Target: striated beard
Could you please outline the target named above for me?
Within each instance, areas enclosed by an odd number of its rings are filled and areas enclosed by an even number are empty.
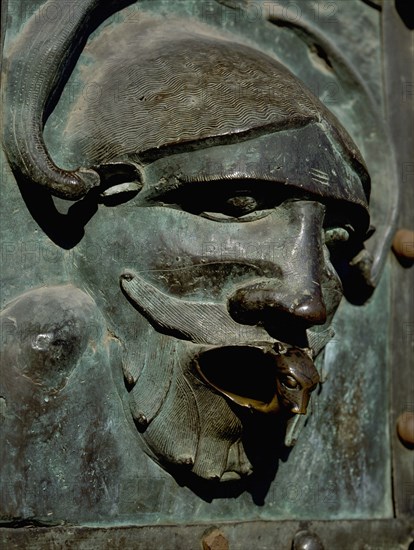
[[[157,333],[150,327],[145,340],[145,347],[141,349],[139,354],[129,354],[124,362],[125,375],[134,385],[129,395],[131,412],[143,440],[151,457],[166,468],[176,467],[190,471],[201,478],[213,480],[222,480],[237,479],[252,472],[252,467],[244,451],[241,441],[243,426],[241,420],[233,411],[226,399],[206,386],[193,372],[192,359],[199,352],[200,346],[191,344]],[[137,372],[137,361],[141,372]],[[131,380],[132,372],[135,380]]]
[[[240,325],[231,318],[223,304],[192,302],[166,295],[135,273],[129,271],[121,274],[121,285],[127,297],[133,304],[149,321],[147,332],[140,340],[130,347],[124,361],[124,375],[131,388],[129,396],[131,412],[146,447],[147,453],[157,462],[168,469],[175,468],[190,472],[204,479],[222,481],[238,479],[253,472],[253,466],[246,453],[243,441],[246,425],[251,422],[252,412],[236,410],[232,403],[204,381],[195,368],[195,358],[210,348],[230,345],[239,346],[280,345],[263,327]],[[328,330],[323,338],[315,338],[312,332],[308,330],[308,340],[314,343],[313,349],[307,348],[306,353],[315,357],[333,335]],[[275,440],[277,430],[284,436],[282,423],[287,420],[282,415],[270,421],[278,424],[273,431]],[[295,431],[297,424],[297,416],[292,424]]]

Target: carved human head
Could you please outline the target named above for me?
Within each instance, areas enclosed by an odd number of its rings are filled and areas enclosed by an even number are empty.
[[[369,176],[357,148],[341,124],[287,69],[270,56],[200,25],[185,32],[177,23],[156,20],[107,31],[91,44],[89,54],[95,58],[87,77],[103,91],[97,103],[78,97],[66,120],[67,147],[75,161],[100,176],[97,212],[85,228],[85,234],[77,249],[76,278],[94,297],[123,348],[123,366],[130,410],[147,452],[165,467],[182,467],[203,478],[223,481],[248,474],[254,468],[243,442],[246,412],[259,424],[268,412],[282,425],[294,414],[305,414],[310,394],[320,382],[315,360],[331,336],[330,323],[342,297],[341,280],[331,260],[344,267],[360,249],[368,229]],[[98,262],[86,253],[98,241],[102,253]]]

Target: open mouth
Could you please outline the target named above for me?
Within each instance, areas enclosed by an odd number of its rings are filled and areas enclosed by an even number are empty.
[[[278,413],[282,407],[291,412],[305,414],[309,394],[317,385],[319,377],[311,359],[304,351],[296,348],[290,348],[281,353],[276,352],[272,347],[268,349],[261,346],[228,346],[208,350],[199,355],[195,361],[196,368],[203,381],[238,405],[264,413]]]
[[[220,392],[228,397],[239,405],[259,410],[272,406],[276,394],[277,384],[277,379],[274,356],[259,348],[243,346],[239,347],[232,346],[213,349],[203,353],[197,359],[196,366],[203,379]]]

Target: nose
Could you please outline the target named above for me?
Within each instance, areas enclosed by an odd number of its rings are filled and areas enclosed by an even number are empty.
[[[320,210],[315,203],[309,202],[296,205],[299,221],[295,228],[297,233],[290,232],[288,244],[280,254],[272,260],[278,274],[273,278],[264,279],[249,282],[244,286],[236,290],[228,299],[228,309],[231,315],[237,322],[245,324],[261,324],[273,326],[297,322],[306,327],[324,324],[328,318],[322,290],[323,279],[325,270],[325,262],[322,243],[322,232]]]
[[[250,325],[262,323],[271,325],[284,320],[296,320],[307,326],[320,325],[325,323],[327,318],[326,307],[323,298],[320,284],[313,282],[305,288],[299,288],[293,291],[289,288],[280,288],[277,280],[255,284],[238,289],[230,298],[228,302],[228,308],[231,315],[237,322]]]

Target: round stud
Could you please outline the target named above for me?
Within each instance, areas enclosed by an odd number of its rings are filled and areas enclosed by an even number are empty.
[[[397,432],[400,439],[405,446],[409,448],[414,448],[414,412],[404,412],[398,417],[397,422]]]
[[[214,529],[205,535],[202,540],[202,544],[203,550],[229,550],[229,544],[226,538],[222,532],[218,529]]]
[[[308,531],[300,531],[294,536],[293,546],[293,550],[324,550],[323,545],[319,537],[315,534]]]
[[[414,261],[414,231],[406,229],[401,229],[396,232],[393,240],[392,247],[394,251],[398,258],[405,260]]]

